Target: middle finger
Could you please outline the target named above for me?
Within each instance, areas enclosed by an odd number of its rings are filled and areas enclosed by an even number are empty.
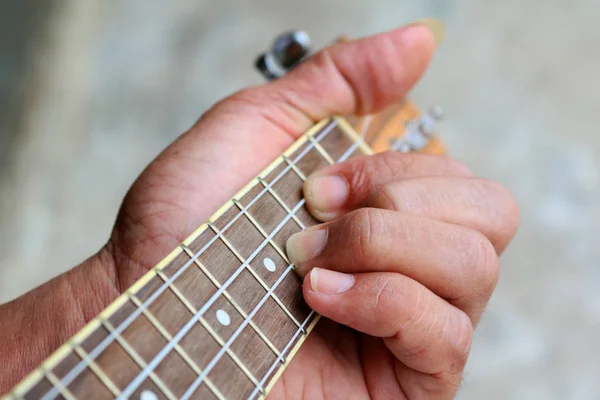
[[[291,261],[295,264],[300,275],[306,275],[314,266],[346,273],[373,272],[398,272],[419,282],[440,296],[448,300],[467,313],[476,323],[497,282],[499,266],[495,249],[486,237],[477,231],[457,225],[387,210],[371,208],[363,208],[352,212],[333,222],[311,228],[292,236],[287,243],[287,251]]]

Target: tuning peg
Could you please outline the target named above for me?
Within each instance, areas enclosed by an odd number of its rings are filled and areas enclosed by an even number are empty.
[[[419,129],[424,136],[431,137],[434,133],[434,128],[437,122],[441,121],[444,117],[444,113],[443,109],[439,106],[433,106],[421,119],[419,122]]]
[[[255,62],[255,66],[266,79],[271,80],[278,78],[284,75],[309,55],[310,51],[311,41],[309,35],[303,31],[298,30],[283,33],[275,39],[270,49],[259,56]]]
[[[434,129],[437,122],[443,119],[444,114],[443,109],[439,106],[434,106],[429,109],[429,111],[416,120],[405,122],[405,134],[401,137],[390,139],[390,146],[392,150],[396,150],[402,152],[407,152],[419,150],[426,146],[430,138],[435,134]]]

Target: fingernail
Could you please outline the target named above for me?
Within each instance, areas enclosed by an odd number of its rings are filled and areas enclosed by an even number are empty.
[[[424,18],[412,22],[409,26],[417,25],[421,25],[427,27],[433,34],[436,46],[437,48],[443,42],[445,35],[445,27],[443,21],[437,18]]]
[[[350,289],[354,285],[355,281],[354,275],[347,274],[320,268],[313,268],[310,274],[310,282],[314,292],[324,294],[336,294],[344,292]]]
[[[348,185],[345,179],[339,176],[333,175],[328,175],[324,176],[317,176],[311,177],[307,180],[305,198],[309,205],[315,216],[323,220],[327,220],[336,217],[341,207],[345,204],[349,194],[349,190]]]
[[[287,240],[286,247],[287,254],[290,260],[295,266],[300,267],[308,261],[314,258],[320,254],[325,246],[327,238],[327,230],[308,230],[294,234]],[[298,272],[302,271],[298,268]]]

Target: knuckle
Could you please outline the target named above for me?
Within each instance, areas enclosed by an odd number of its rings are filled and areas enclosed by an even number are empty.
[[[369,197],[366,204],[371,207],[391,210],[396,211],[402,211],[403,207],[402,207],[405,203],[403,198],[399,199],[398,197],[404,197],[404,192],[402,189],[403,184],[400,182],[393,185],[386,183],[377,188]]]
[[[337,73],[339,73],[337,67],[333,61],[332,53],[330,48],[326,47],[316,53],[311,57],[310,56],[310,61],[309,65],[313,68],[317,69],[321,71],[325,70],[332,69]]]
[[[499,277],[500,267],[497,253],[493,245],[486,236],[478,231],[473,230],[469,230],[465,242],[469,257],[468,258],[470,266],[474,269],[472,288],[473,291],[480,294],[485,297],[489,297],[495,288]]]
[[[453,158],[444,156],[418,153],[402,153],[393,151],[389,151],[375,156],[377,167],[379,173],[383,172],[393,178],[401,178],[405,176],[418,173],[421,170],[431,170],[432,168],[437,171],[443,171],[445,175],[449,175],[461,177],[473,177],[474,173],[463,163]]]
[[[352,108],[360,114],[369,102],[366,92],[360,90],[360,88],[347,72],[336,56],[335,46],[322,49],[314,55],[302,65],[308,73],[318,84],[321,89],[342,89],[349,94],[348,98],[344,101],[349,102],[344,106]]]
[[[457,315],[452,315],[449,317],[453,320],[449,322],[452,331],[446,335],[446,345],[449,352],[450,364],[448,369],[451,374],[460,373],[466,364],[469,356],[472,344],[474,330],[472,322],[468,315],[462,311],[458,311]]]
[[[376,166],[378,171],[383,171],[393,178],[405,176],[415,169],[418,165],[418,159],[424,155],[413,153],[402,153],[389,151],[381,154],[381,157],[377,157],[377,164]]]
[[[215,108],[227,108],[233,105],[239,106],[240,105],[254,105],[252,106],[260,105],[265,99],[262,91],[257,88],[251,87],[249,88],[244,88],[236,92],[230,96],[218,102],[215,106]]]
[[[251,87],[242,89],[219,101],[202,117],[207,119],[209,116],[238,115],[244,115],[251,114],[256,115],[257,110],[268,115],[276,109],[273,105],[279,103],[273,99],[271,94],[259,87]]]
[[[494,203],[496,206],[494,209],[496,214],[494,218],[498,221],[500,233],[510,239],[515,233],[517,229],[519,221],[519,214],[517,201],[506,187],[495,181],[485,179],[481,179],[480,182],[488,198],[495,199]]]
[[[381,208],[408,214],[428,216],[431,211],[439,206],[437,200],[428,189],[428,183],[424,184],[422,180],[414,179],[406,179],[383,184],[373,193],[369,200],[368,204],[377,208]]]
[[[383,276],[374,281],[373,295],[371,300],[372,302],[372,308],[374,323],[380,326],[386,326],[390,325],[389,310],[395,307],[395,303],[398,297],[396,291],[397,287],[391,279],[387,276]]]
[[[432,327],[436,325],[436,318],[432,317],[438,315],[438,310],[435,309],[436,304],[432,301],[432,297],[427,295],[428,290],[423,286],[417,286],[414,290],[414,306],[411,311],[407,315],[406,325],[409,326],[411,325],[417,327],[422,330],[431,330]]]
[[[268,90],[264,87],[256,86],[242,89],[217,103],[208,114],[221,115],[235,115],[238,120],[240,116],[245,116],[253,118],[260,118],[276,128],[292,137],[296,137],[297,123],[300,119],[308,118],[296,105],[294,98],[290,94],[288,90],[284,87],[279,90]]]
[[[352,256],[358,259],[368,259],[373,253],[373,242],[378,237],[385,232],[385,223],[379,210],[371,208],[361,208],[350,213],[346,219],[345,228],[347,235],[350,239],[350,245]]]
[[[351,187],[356,191],[360,191],[365,190],[372,186],[371,182],[374,180],[374,176],[378,173],[378,168],[372,156],[364,156],[362,157],[358,157],[346,164],[345,164],[348,168],[346,176]]]

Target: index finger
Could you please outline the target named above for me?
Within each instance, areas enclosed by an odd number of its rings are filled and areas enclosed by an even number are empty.
[[[356,157],[341,163],[329,166],[320,170],[309,176],[304,185],[304,192],[307,206],[315,218],[325,222],[333,220],[355,209],[365,206],[370,196],[380,187],[391,182],[406,179],[430,177],[472,177],[472,173],[466,166],[451,158],[444,156],[414,153],[401,153],[391,151],[371,156]]]

